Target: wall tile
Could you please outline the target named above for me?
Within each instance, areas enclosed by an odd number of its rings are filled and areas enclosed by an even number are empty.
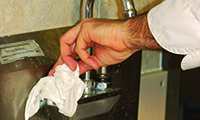
[[[27,0],[11,0],[7,1],[3,0],[0,0],[0,30],[0,36],[10,35],[14,34],[40,30],[54,28],[73,25],[75,23],[79,20],[79,11],[80,1],[78,0]]]

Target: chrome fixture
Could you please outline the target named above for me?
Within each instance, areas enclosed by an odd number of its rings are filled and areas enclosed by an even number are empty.
[[[80,1],[82,2],[82,7],[81,5],[82,11],[81,18],[82,20],[86,18],[92,18],[93,16],[93,5],[95,0],[84,0]],[[86,86],[84,90],[84,94],[93,94],[94,90],[93,86],[95,86],[95,82],[92,78],[91,80],[91,71],[86,71],[88,72],[84,73],[84,78],[82,79]],[[92,48],[88,48],[87,50],[90,55],[92,54]]]
[[[107,69],[109,68],[107,67],[103,67],[99,68],[98,74],[96,78],[95,79],[95,88],[97,89],[104,90],[108,88],[111,88],[112,86],[111,77],[110,77]]]
[[[121,0],[121,2],[123,6],[123,18],[126,19],[133,17],[137,15],[137,12],[134,5],[133,0]]]

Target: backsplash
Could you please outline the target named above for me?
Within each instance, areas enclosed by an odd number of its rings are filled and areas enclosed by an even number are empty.
[[[23,33],[42,30],[47,29],[56,28],[60,27],[73,25],[74,23],[78,21],[79,17],[79,9],[80,1],[78,0],[27,0],[0,0],[1,4],[0,5],[0,36],[12,35],[14,34]]]

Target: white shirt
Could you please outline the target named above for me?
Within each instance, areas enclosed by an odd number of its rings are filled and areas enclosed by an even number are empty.
[[[177,54],[185,55],[181,63],[181,68],[184,70],[199,67],[200,65],[200,0],[166,0],[148,12],[148,23],[151,31],[157,42],[165,49],[170,52]]]

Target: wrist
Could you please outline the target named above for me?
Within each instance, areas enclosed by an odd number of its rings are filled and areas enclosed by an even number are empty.
[[[124,23],[126,27],[127,32],[126,37],[126,38],[130,47],[132,47],[132,49],[147,50],[147,49],[151,50],[156,49],[161,49],[160,45],[157,43],[154,37],[151,33],[147,20],[147,15],[146,13],[135,17],[128,20]]]

